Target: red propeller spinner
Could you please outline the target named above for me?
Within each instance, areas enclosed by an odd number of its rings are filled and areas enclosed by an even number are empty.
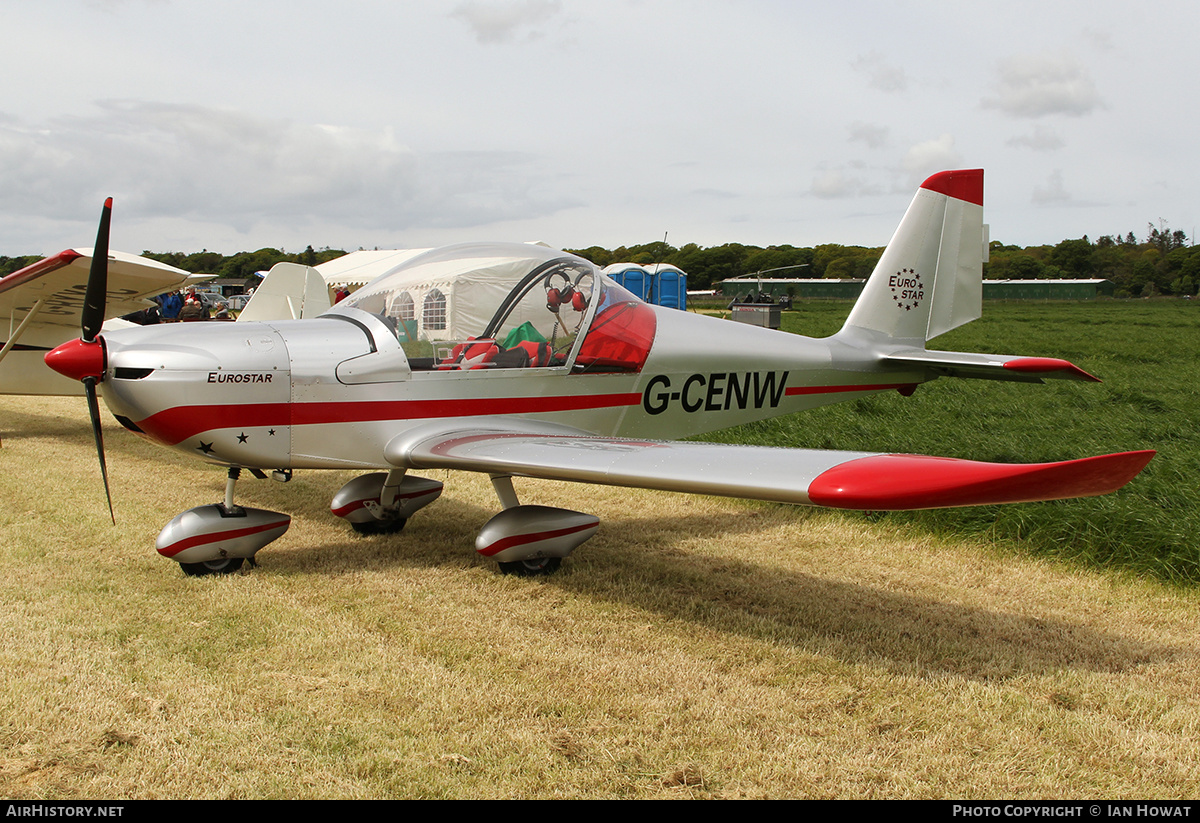
[[[106,358],[103,342],[99,339],[88,341],[78,338],[64,343],[45,354],[44,359],[47,366],[58,373],[69,378],[80,381],[89,377],[101,380],[106,367]]]

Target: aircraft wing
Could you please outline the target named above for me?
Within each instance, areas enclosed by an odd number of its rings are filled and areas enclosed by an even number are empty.
[[[472,425],[437,423],[397,436],[385,449],[386,460],[397,467],[452,469],[735,497],[857,510],[904,510],[1036,501],[1107,494],[1127,484],[1152,459],[1154,451],[1130,452],[1045,464],[998,464],[928,456],[793,449],[598,437],[567,427],[514,419],[491,419]]]
[[[81,321],[81,313],[91,262],[91,249],[75,249],[64,251],[0,278],[0,317],[20,319],[39,301],[43,301],[36,315],[36,324],[63,325],[77,331]],[[147,307],[146,297],[191,286],[212,278],[206,275],[196,275],[150,259],[122,252],[110,251],[106,316],[117,317]]]
[[[1044,378],[1070,379],[1097,382],[1101,381],[1068,361],[1056,358],[995,355],[960,352],[934,351],[913,348],[894,351],[883,356],[883,362],[909,367],[915,366],[924,367],[934,376],[946,376],[1042,383]]]

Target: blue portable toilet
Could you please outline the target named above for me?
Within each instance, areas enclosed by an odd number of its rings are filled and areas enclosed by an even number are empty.
[[[671,264],[652,264],[646,267],[635,263],[616,263],[606,267],[602,272],[645,302],[686,311],[686,273]]]
[[[687,275],[679,268],[670,264],[663,264],[659,263],[647,267],[647,272],[651,280],[652,302],[662,306],[686,310],[687,286]]]
[[[607,266],[603,271],[604,274],[614,280],[628,291],[648,303],[654,303],[652,279],[645,268],[635,263],[618,263]]]

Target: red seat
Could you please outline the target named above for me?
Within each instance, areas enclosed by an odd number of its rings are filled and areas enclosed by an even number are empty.
[[[457,369],[465,370],[469,369],[486,368],[487,364],[498,354],[499,348],[491,339],[457,344],[449,356],[437,367],[444,370]]]

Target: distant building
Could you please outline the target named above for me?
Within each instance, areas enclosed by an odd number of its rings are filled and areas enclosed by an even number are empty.
[[[1115,285],[1112,281],[1104,279],[1021,279],[1017,280],[983,280],[983,299],[1048,299],[1083,300],[1114,296]]]

